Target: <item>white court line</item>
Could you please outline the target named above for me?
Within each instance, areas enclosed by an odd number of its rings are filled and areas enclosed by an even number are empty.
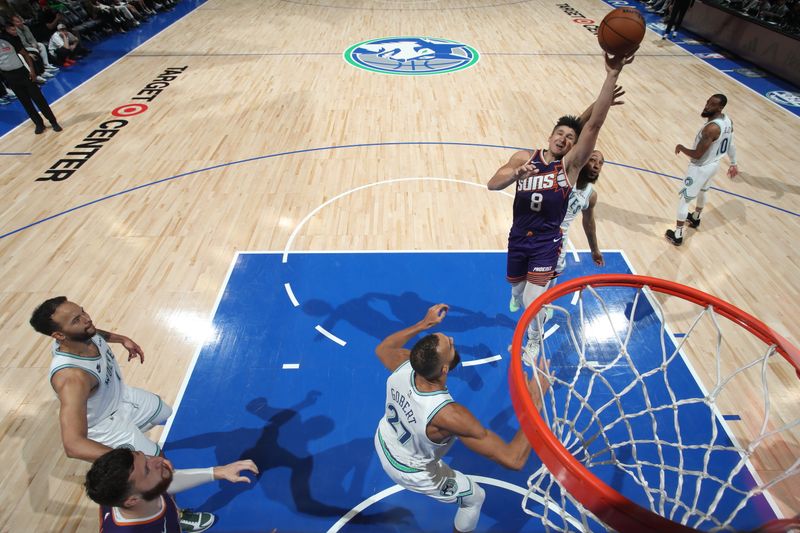
[[[567,239],[567,243],[568,245],[569,251],[572,255],[574,261],[576,262],[580,262],[580,259],[579,254],[577,249],[575,249],[573,244],[571,240]]]
[[[546,339],[553,334],[559,329],[559,325],[555,324],[545,331],[543,338]]]
[[[714,413],[717,421],[721,426],[732,443],[740,449],[746,449],[740,445],[723,414],[719,411],[716,405],[708,406]],[[709,394],[703,382],[689,360],[685,355],[682,349],[678,351],[679,355],[690,372],[693,378],[700,389],[702,394],[707,398]],[[776,502],[768,491],[763,491],[762,494],[765,498],[775,514],[779,519],[785,517]],[[763,486],[763,482],[749,458],[745,462],[746,467],[758,486]],[[656,300],[652,290],[648,288],[642,291],[657,317],[657,309]],[[664,329],[676,349],[680,345],[679,341],[676,338],[669,325],[664,321]],[[623,250],[618,250],[629,269],[631,273],[636,274],[632,264]],[[658,317],[663,319],[666,317]]]
[[[283,254],[282,263],[287,263],[291,247],[297,235],[304,225],[320,210],[330,204],[350,194],[369,188],[381,185],[385,185],[404,182],[425,181],[446,182],[463,184],[486,189],[486,184],[451,178],[429,177],[410,177],[406,178],[399,178],[375,182],[356,187],[343,192],[324,202],[315,208],[302,219],[295,228],[287,241]],[[513,198],[513,195],[505,191],[498,191],[500,193]]]
[[[575,306],[580,297],[580,291],[576,291],[575,293],[574,291],[571,301],[571,305]]]
[[[202,349],[205,343],[200,342],[186,372],[180,389],[173,406],[173,413],[166,423],[158,444],[162,449],[171,428],[171,426],[177,413],[188,384],[189,380],[192,375]],[[213,323],[213,321],[226,288],[238,259],[239,253],[236,252],[229,266],[228,271],[220,288],[209,318],[209,323]]]
[[[294,307],[298,307],[300,305],[295,296],[290,285],[287,281],[284,285],[286,292]]]
[[[502,356],[499,354],[481,359],[466,361],[462,361],[462,366],[466,367],[470,366],[474,366],[488,363],[500,360],[502,359]]]
[[[327,533],[337,533],[351,520],[357,515],[375,503],[404,490],[400,485],[395,485],[367,498],[352,509],[341,518],[327,530]],[[497,487],[520,495],[524,497],[529,493],[526,489],[502,480],[481,476],[468,475],[467,477],[473,481],[484,485]],[[547,504],[551,512],[560,518],[563,516],[577,531],[582,530],[581,524],[579,520],[567,513],[563,512],[563,509],[552,501]],[[540,495],[532,493],[529,498],[544,506],[544,501]],[[557,526],[548,520],[550,526],[557,529]]]
[[[335,342],[341,346],[345,346],[347,342],[341,339],[324,329],[320,324],[315,327],[316,330],[329,339]]]
[[[285,363],[282,365],[282,369],[299,369],[300,365],[301,364],[291,363]]]

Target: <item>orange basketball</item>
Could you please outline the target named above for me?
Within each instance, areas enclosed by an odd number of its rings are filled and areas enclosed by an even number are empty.
[[[598,34],[598,40],[601,48],[611,55],[626,55],[633,51],[643,40],[646,29],[645,22],[639,11],[631,7],[622,7],[613,10],[605,16],[599,27]]]

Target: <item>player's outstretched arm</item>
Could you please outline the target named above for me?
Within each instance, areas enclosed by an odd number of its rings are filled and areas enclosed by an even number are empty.
[[[430,425],[454,435],[458,436],[469,449],[507,468],[514,470],[520,470],[526,463],[531,451],[530,444],[523,432],[519,430],[508,444],[495,433],[484,427],[466,407],[457,403],[451,403],[440,410],[431,421]]]
[[[259,474],[258,468],[252,460],[241,460],[222,466],[218,466],[211,468],[187,469],[175,470],[173,474],[173,480],[168,490],[169,494],[174,494],[217,480],[224,480],[234,483],[252,483],[251,479],[243,474],[243,472],[250,472],[255,475]]]
[[[591,115],[583,127],[580,135],[575,145],[563,159],[565,172],[571,185],[575,185],[579,173],[588,160],[595,147],[599,133],[614,99],[616,88],[616,82],[623,67],[633,61],[635,51],[629,56],[605,56],[607,75],[599,95],[594,104]]]
[[[500,190],[504,189],[514,182],[532,176],[538,171],[533,165],[529,164],[531,157],[531,153],[527,151],[523,150],[514,153],[508,162],[497,170],[493,177],[488,181],[487,188],[490,190]]]
[[[675,154],[683,153],[692,159],[699,159],[705,154],[713,142],[718,139],[721,133],[720,127],[714,123],[708,123],[703,129],[701,133],[701,139],[695,149],[689,149],[682,144],[678,144],[675,149]]]
[[[598,197],[597,192],[593,191],[590,197],[589,206],[582,212],[582,223],[585,234],[591,250],[593,260],[597,266],[604,266],[604,259],[597,242],[596,231],[596,227],[594,213],[594,208],[597,202]]]
[[[376,348],[375,353],[387,369],[393,372],[402,364],[409,359],[410,353],[404,346],[408,341],[421,332],[430,328],[440,323],[444,318],[448,310],[448,305],[441,303],[433,306],[429,308],[424,318],[419,322],[411,326],[386,337]]]

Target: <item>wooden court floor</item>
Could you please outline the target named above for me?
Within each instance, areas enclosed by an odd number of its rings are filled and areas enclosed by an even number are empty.
[[[60,445],[56,400],[48,383],[49,343],[27,325],[31,310],[44,299],[63,293],[84,306],[99,327],[129,335],[145,349],[146,364],[122,364],[126,381],[174,401],[201,338],[194,334],[207,321],[236,250],[475,250],[504,249],[511,218],[511,199],[468,184],[430,180],[396,181],[373,187],[364,186],[402,178],[439,177],[484,184],[517,147],[543,146],[558,115],[581,112],[595,97],[605,75],[596,38],[564,13],[557,2],[485,0],[360,1],[356,0],[211,0],[54,104],[65,131],[36,137],[24,126],[0,139],[0,152],[32,152],[31,156],[0,160],[0,271],[2,275],[0,361],[0,532],[85,532],[97,530],[97,508],[81,493],[86,464],[66,458]],[[800,340],[795,311],[800,297],[798,119],[649,31],[636,59],[621,75],[626,104],[612,109],[598,144],[608,160],[599,184],[598,237],[602,248],[624,250],[638,273],[677,280],[712,293],[761,318],[796,345]],[[727,111],[734,120],[741,178],[727,179],[723,163],[714,185],[735,194],[712,191],[700,230],[691,231],[681,249],[667,244],[662,233],[674,224],[677,193],[687,160],[672,153],[676,143],[690,144],[703,121],[699,114],[708,96],[719,91],[729,96]],[[356,69],[341,58],[345,48],[367,39],[394,35],[424,35],[466,42],[482,53],[473,68],[436,76],[388,76]],[[37,181],[47,170],[167,68],[179,72],[141,115],[136,115],[73,174],[61,181]],[[773,407],[784,421],[798,416],[800,393],[797,380],[776,360]],[[789,467],[800,454],[797,434],[772,448],[760,468],[765,475]],[[600,0],[569,0],[571,6],[597,21],[611,8]],[[796,479],[777,494],[783,509],[800,512],[800,485]],[[743,389],[737,407],[745,412],[759,401]],[[301,222],[322,203],[363,186],[317,212],[295,233]],[[587,248],[581,229],[570,232],[576,248]],[[88,203],[85,207],[29,227],[33,223]],[[687,317],[675,316],[676,326],[686,325]]]

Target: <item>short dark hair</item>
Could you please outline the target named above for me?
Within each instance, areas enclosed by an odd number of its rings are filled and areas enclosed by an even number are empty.
[[[87,474],[84,485],[89,498],[98,504],[111,507],[121,507],[132,490],[132,485],[129,480],[134,461],[134,456],[132,450],[125,448],[119,448],[110,451],[95,460]]]
[[[574,130],[576,134],[576,138],[580,136],[582,125],[579,117],[571,115],[565,115],[560,117],[554,127],[553,132],[560,126],[566,126]]]
[[[55,312],[57,308],[68,299],[64,296],[58,296],[45,301],[36,308],[33,312],[29,322],[34,329],[38,332],[48,336],[59,329],[58,325],[52,320],[52,316]]]
[[[441,364],[437,350],[439,340],[436,335],[431,334],[422,338],[413,346],[410,356],[410,362],[413,370],[422,376],[427,379],[436,379],[441,373]]]
[[[718,93],[713,95],[712,94],[712,98],[718,98],[720,102],[721,107],[723,108],[726,106],[727,102],[727,98],[724,94]]]

